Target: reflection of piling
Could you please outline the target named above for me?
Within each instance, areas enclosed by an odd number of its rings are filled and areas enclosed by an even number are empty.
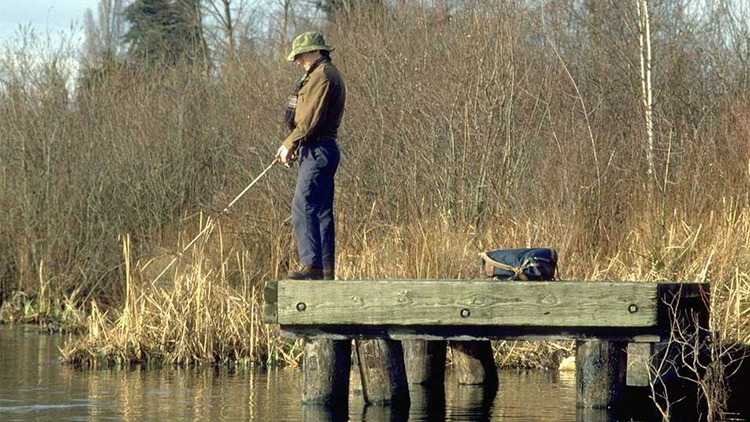
[[[628,420],[626,419],[614,419],[613,412],[607,409],[599,408],[594,408],[579,406],[577,406],[576,411],[576,420],[579,422],[610,422],[614,420]]]
[[[366,422],[407,422],[409,419],[409,412],[403,408],[398,406],[368,405],[365,405],[362,409],[361,421]]]
[[[457,408],[468,414],[472,414],[472,420],[485,421],[489,421],[491,417],[492,406],[498,391],[497,387],[485,384],[484,386],[476,385],[459,385],[453,391],[453,396],[450,408]],[[447,416],[452,420],[461,420],[459,415],[454,415],[447,411]]]
[[[303,422],[344,422],[348,421],[348,407],[347,402],[327,405],[321,404],[303,404],[302,408]]]
[[[438,384],[424,385],[414,384],[410,385],[411,410],[412,414],[423,416],[426,420],[433,421],[441,421],[446,420],[446,391],[444,383]]]

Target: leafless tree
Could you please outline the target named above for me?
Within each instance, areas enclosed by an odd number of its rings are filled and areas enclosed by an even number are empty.
[[[271,36],[263,36],[264,27],[271,24],[275,3],[267,0],[203,0],[203,6],[207,20],[204,24],[216,59],[235,57],[239,52],[251,50],[257,52],[259,45],[258,41],[264,38],[266,42],[275,43],[275,38]]]
[[[642,93],[642,98],[644,109],[646,130],[647,144],[648,176],[653,177],[655,173],[654,154],[653,119],[653,93],[651,77],[651,68],[652,58],[650,28],[649,0],[637,0],[639,36],[639,45]]]
[[[725,420],[729,395],[727,381],[739,367],[736,363],[745,358],[741,350],[722,336],[721,331],[713,331],[710,326],[706,326],[707,319],[702,313],[680,307],[679,296],[666,301],[671,321],[671,333],[668,341],[657,345],[652,362],[650,363],[649,380],[651,395],[653,401],[664,420],[670,420],[674,404],[688,397],[678,394],[670,395],[669,384],[664,378],[673,377],[694,385],[696,393],[695,403],[703,403],[705,412],[704,416],[707,421]]]
[[[91,9],[87,9],[84,15],[84,29],[85,33],[84,52],[87,60],[99,60],[103,58],[111,58],[117,56],[122,47],[122,38],[125,28],[125,21],[123,15],[123,0],[100,0],[97,9],[97,15],[96,20]]]
[[[208,16],[214,20],[217,24],[219,31],[212,34],[216,45],[229,56],[235,55],[237,51],[236,44],[236,29],[239,23],[238,22],[242,17],[247,6],[247,0],[205,0],[204,7]]]
[[[280,46],[284,46],[287,40],[290,20],[292,16],[292,0],[278,0],[280,8],[280,21],[279,36]]]

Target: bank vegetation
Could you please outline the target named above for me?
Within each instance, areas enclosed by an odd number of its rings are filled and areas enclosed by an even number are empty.
[[[652,105],[645,104],[637,2],[602,1],[522,2],[383,2],[380,6],[347,9],[316,25],[336,48],[332,56],[347,80],[348,102],[339,141],[343,157],[337,178],[338,278],[477,278],[479,252],[497,248],[554,247],[560,252],[559,280],[697,281],[710,283],[713,324],[726,341],[750,343],[750,66],[748,10],[727,7],[732,3],[684,1],[650,1]],[[74,326],[83,335],[64,349],[65,360],[85,364],[113,362],[299,362],[300,343],[280,340],[276,329],[260,320],[262,282],[281,277],[297,263],[289,216],[295,173],[278,165],[186,252],[182,250],[270,161],[284,134],[281,113],[300,70],[283,60],[284,49],[247,48],[211,65],[181,62],[161,65],[124,60],[106,60],[74,76],[62,46],[6,45],[0,63],[0,293],[3,319]],[[531,347],[526,344],[500,343],[497,359],[507,365],[538,366],[561,345]],[[158,277],[175,256],[177,264]]]

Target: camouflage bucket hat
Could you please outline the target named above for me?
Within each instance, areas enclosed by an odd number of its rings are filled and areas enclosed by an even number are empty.
[[[297,36],[292,43],[292,50],[286,59],[289,61],[294,61],[297,55],[308,52],[318,50],[333,51],[334,47],[327,45],[322,34],[314,32],[307,32]]]

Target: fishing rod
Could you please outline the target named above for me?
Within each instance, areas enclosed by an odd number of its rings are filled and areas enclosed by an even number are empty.
[[[228,214],[230,208],[251,188],[276,164],[279,162],[279,158],[275,158],[268,166],[233,199],[215,219],[207,218],[205,227],[189,242],[177,256],[173,258],[169,264],[164,269],[151,283],[152,285],[156,283],[174,264],[197,240],[212,228],[215,221],[222,216]]]
[[[270,165],[253,180],[238,196],[233,199],[221,213],[221,215],[228,213],[229,208],[233,206],[249,189],[269,171],[275,164],[279,162],[279,158],[275,158]]]

